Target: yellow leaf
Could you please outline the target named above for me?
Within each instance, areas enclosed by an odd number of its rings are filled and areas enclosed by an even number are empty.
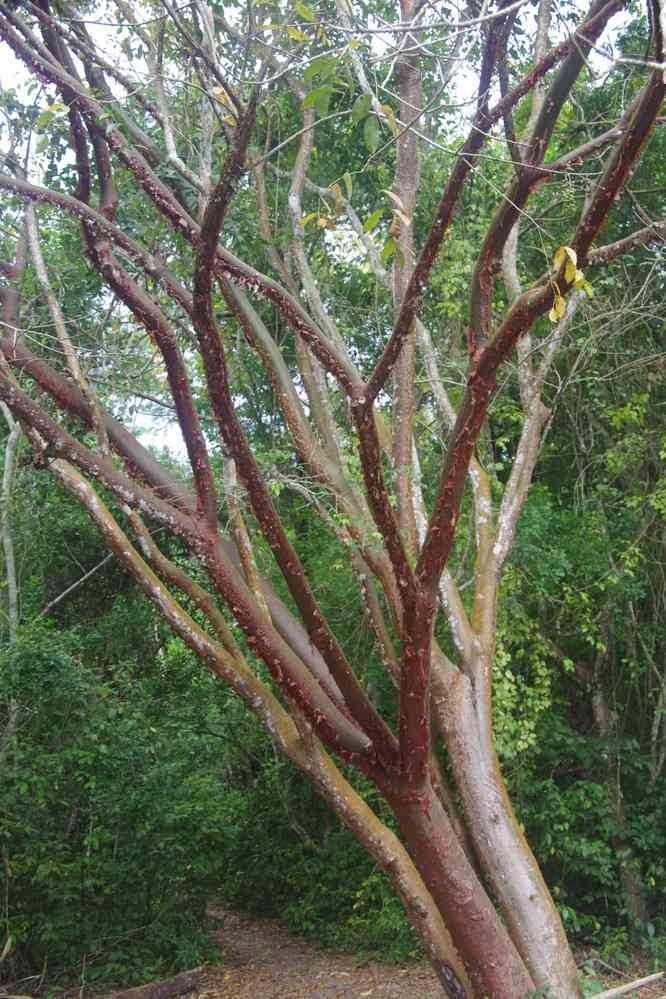
[[[566,300],[556,291],[553,305],[549,313],[549,318],[551,322],[556,322],[566,313]]]
[[[226,107],[229,107],[229,99],[227,94],[224,88],[220,86],[214,87],[211,91],[217,100]]]
[[[559,270],[567,260],[576,269],[577,263],[577,256],[576,252],[572,247],[565,245],[560,245],[557,249],[554,255],[553,261],[555,269]]]
[[[406,211],[405,206],[401,198],[393,191],[389,189],[383,189],[381,193],[384,193],[393,201],[396,206],[404,212]]]
[[[300,225],[304,228],[312,220],[317,216],[317,212],[311,212],[304,216],[300,221]]]
[[[304,42],[308,41],[308,36],[304,32],[299,29],[292,26],[287,26],[287,33],[294,41],[299,42]]]
[[[338,214],[342,211],[342,191],[339,183],[335,183],[330,187],[335,196],[335,209]]]
[[[572,262],[570,258],[566,261],[565,274],[565,278],[568,283],[572,283],[575,279],[577,272],[576,264]]]
[[[382,104],[382,110],[386,117],[390,129],[394,137],[397,136],[400,130],[395,114],[391,106],[387,104]]]

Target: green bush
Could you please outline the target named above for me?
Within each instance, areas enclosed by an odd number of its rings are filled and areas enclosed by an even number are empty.
[[[274,756],[259,730],[254,751],[256,767],[253,781],[240,788],[227,800],[226,875],[222,892],[228,904],[255,915],[278,917],[293,932],[332,947],[399,960],[420,955],[419,945],[393,888],[355,838],[338,820],[310,785],[285,761]]]
[[[13,939],[12,952],[1,968],[6,976],[39,971],[73,971],[85,957],[88,978],[103,977],[126,981],[147,978],[175,968],[194,965],[212,952],[206,928],[206,905],[213,887],[222,879],[221,846],[225,832],[219,820],[224,792],[216,741],[201,728],[201,714],[210,711],[212,680],[197,678],[176,644],[156,675],[136,679],[135,670],[116,668],[113,678],[103,683],[76,659],[72,642],[44,629],[30,632],[0,653],[0,702],[6,721],[13,703],[17,712],[17,727],[0,776],[3,921]]]
[[[572,938],[604,947],[633,928],[625,904],[619,872],[620,857],[614,841],[619,832],[607,784],[606,761],[608,747],[602,739],[576,733],[559,714],[552,710],[540,718],[538,748],[512,776],[514,796],[527,835],[562,914],[566,930]],[[649,939],[640,941],[646,949],[658,949],[666,934],[666,872],[663,847],[666,824],[666,789],[662,782],[650,787],[645,761],[636,742],[628,737],[620,743],[626,823],[621,832],[640,866],[649,911],[653,915],[648,927]]]

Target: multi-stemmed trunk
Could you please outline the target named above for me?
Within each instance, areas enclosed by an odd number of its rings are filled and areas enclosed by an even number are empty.
[[[536,987],[548,987],[550,995],[559,999],[572,999],[581,992],[575,963],[557,910],[510,802],[492,741],[492,729],[484,693],[480,700],[474,682],[468,675],[460,674],[444,689],[436,679],[433,684],[433,704],[438,723],[444,734],[449,760],[460,795],[479,867],[483,872],[505,920],[510,936]],[[473,672],[479,675],[492,668],[492,663],[480,655]]]
[[[575,999],[580,993],[573,961],[559,917],[509,802],[494,749],[491,692],[499,581],[535,464],[546,412],[540,400],[546,372],[566,329],[558,324],[539,365],[532,364],[529,331],[549,311],[557,317],[586,265],[607,260],[633,246],[633,237],[597,250],[590,249],[657,118],[666,87],[658,67],[617,130],[543,166],[555,125],[589,52],[622,0],[595,0],[581,27],[548,53],[546,0],[542,0],[535,65],[510,90],[505,55],[517,10],[506,3],[476,19],[472,4],[455,36],[480,23],[482,53],[478,95],[469,134],[458,150],[420,252],[415,254],[422,108],[422,19],[430,6],[402,0],[395,55],[398,117],[370,86],[358,44],[345,46],[345,57],[367,106],[398,148],[391,198],[395,251],[390,273],[352,204],[352,175],[326,189],[310,182],[317,114],[308,86],[262,31],[241,30],[200,1],[193,5],[191,26],[165,2],[165,15],[192,56],[203,105],[189,164],[180,152],[166,89],[165,32],[147,33],[124,0],[116,0],[122,19],[145,45],[157,104],[123,70],[98,53],[82,22],[52,16],[48,0],[30,6],[43,40],[10,3],[0,2],[0,33],[32,73],[57,90],[69,119],[77,182],[73,195],[1,174],[0,189],[69,212],[82,224],[82,252],[107,289],[150,338],[187,446],[193,490],[183,487],[107,412],[88,382],[42,260],[36,219],[31,222],[32,261],[70,377],[29,352],[6,314],[16,276],[3,265],[4,338],[0,355],[0,396],[26,431],[38,458],[84,506],[118,559],[187,646],[234,690],[267,727],[276,746],[299,766],[391,879],[450,999],[520,999],[535,989],[548,989],[553,999]],[[297,457],[295,479],[349,558],[378,648],[399,690],[399,720],[381,715],[326,619],[242,422],[220,314],[233,318],[266,370]],[[480,245],[471,284],[468,362],[457,412],[446,394],[423,317],[434,266],[478,157],[498,122],[503,121],[515,172]],[[331,228],[333,212],[344,212],[393,308],[394,326],[375,365],[365,373],[354,343],[349,350],[325,292],[319,287],[307,249],[303,199],[310,191],[320,199],[319,227]],[[536,187],[613,143],[606,167],[556,263],[521,292],[515,254],[505,268],[508,308],[493,293],[503,247],[518,238],[516,225]],[[517,354],[524,425],[513,470],[497,516],[478,450],[501,364]],[[262,161],[272,150],[272,131],[257,129],[255,114],[264,78],[303,114],[284,212],[292,227],[286,252],[273,230]],[[421,345],[433,395],[449,430],[430,514],[420,485],[417,394],[417,343]],[[220,239],[223,222],[246,172],[256,184],[260,229],[278,282],[232,254],[233,227]],[[449,568],[466,483],[472,483],[476,535],[474,610],[469,616]],[[371,781],[394,812],[401,839],[382,822],[333,762],[332,754]],[[226,503],[239,553],[221,535],[219,486],[210,453],[211,437],[238,478],[245,502],[228,475]],[[261,535],[298,613],[292,614],[258,575],[251,530]],[[143,245],[144,219],[132,230],[132,198],[119,214],[113,164],[151,212],[150,243]],[[550,72],[522,145],[512,134],[511,110]],[[109,71],[163,137],[165,150],[115,100],[104,77]],[[161,552],[152,534],[153,526],[176,537],[199,566],[196,578]],[[270,304],[295,339],[288,361],[250,296]],[[437,770],[433,733],[442,735],[462,809]],[[432,640],[438,613],[448,620],[458,662],[450,662]],[[212,182],[213,143],[219,115],[229,143],[217,183]],[[61,422],[26,390],[29,378],[68,415]],[[246,90],[229,81],[229,49],[251,77]],[[94,486],[111,492],[134,534],[127,535]],[[354,35],[351,5],[339,0],[338,11],[346,41]],[[320,41],[327,33],[307,3],[296,6]],[[351,433],[359,452],[362,484],[346,464]],[[157,252],[152,225],[165,229],[165,258]],[[660,19],[655,25],[656,65],[664,59]],[[273,678],[269,684],[252,668],[260,658]],[[438,70],[449,80],[459,49]],[[188,368],[195,351],[201,364],[194,380]],[[503,97],[489,105],[496,75]],[[655,235],[650,226],[634,236],[639,243]],[[72,433],[70,419],[95,436]],[[183,183],[197,192],[188,202]],[[236,625],[233,632],[217,601]]]

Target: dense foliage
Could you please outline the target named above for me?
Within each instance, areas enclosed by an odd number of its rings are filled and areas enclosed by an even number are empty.
[[[43,627],[24,627],[16,645],[4,645],[0,662],[0,698],[5,722],[10,701],[19,704],[19,729],[0,779],[2,800],[3,924],[14,942],[2,969],[5,980],[45,974],[48,984],[72,980],[138,982],[213,958],[208,910],[230,906],[283,920],[294,932],[362,954],[405,959],[422,953],[392,888],[351,835],[293,767],[277,755],[263,731],[168,632],[127,578],[110,566],[60,605]],[[666,932],[664,845],[666,791],[663,780],[650,784],[649,738],[639,711],[622,713],[622,728],[608,739],[595,732],[588,690],[555,642],[570,630],[572,656],[595,644],[595,621],[607,603],[605,543],[593,520],[569,513],[565,481],[560,492],[539,485],[532,493],[505,588],[506,616],[495,711],[500,753],[518,811],[573,938],[616,964],[631,959],[637,939],[619,877],[618,833],[606,762],[610,751],[619,755],[627,825],[621,832],[642,876],[650,919],[637,938],[654,962],[663,960]],[[33,613],[78,576],[80,558],[94,564],[102,552],[82,515],[30,469],[24,469],[15,488],[33,499],[23,504],[17,536],[26,602]],[[326,551],[314,531],[309,543],[323,598],[335,610],[347,642],[368,656],[368,677],[382,699],[395,696],[369,653],[369,634],[349,596],[347,570],[335,550]],[[632,594],[642,594],[651,584],[646,550],[628,581]],[[564,583],[559,622],[549,621],[540,613]],[[308,532],[307,507],[293,503],[294,523],[303,538]],[[619,618],[626,595],[617,585],[610,593]],[[616,709],[639,691],[616,691]]]

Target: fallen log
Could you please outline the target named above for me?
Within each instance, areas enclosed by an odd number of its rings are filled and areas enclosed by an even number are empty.
[[[594,999],[615,999],[632,991],[658,982],[666,977],[666,972],[662,971],[617,987],[596,995]]]
[[[203,973],[202,966],[180,973],[171,978],[124,990],[111,993],[108,999],[169,999],[198,989]]]

